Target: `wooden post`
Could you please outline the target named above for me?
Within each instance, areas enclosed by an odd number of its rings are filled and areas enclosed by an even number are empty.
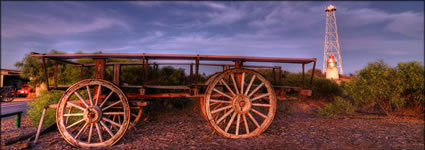
[[[313,68],[310,82],[310,88],[312,88],[312,84],[315,70],[316,62],[317,61],[314,61],[313,66]]]
[[[193,63],[191,63],[190,66],[190,83],[192,86],[193,82]]]
[[[279,78],[278,79],[279,83],[282,83],[282,69],[279,65],[279,73],[278,71]]]
[[[195,67],[195,83],[193,83],[197,86],[198,85],[199,75],[199,57],[196,58]]]
[[[116,85],[120,85],[120,69],[121,71],[120,66],[120,64],[114,64],[113,69],[114,74],[113,75],[113,83],[118,84]]]
[[[49,86],[48,75],[46,63],[47,58],[41,58],[42,60],[42,65],[44,73],[45,82],[47,87],[47,91],[49,91]]]
[[[83,80],[84,78],[84,71],[83,73],[84,69],[83,71],[84,67],[84,65],[81,65],[80,68],[80,80]]]
[[[105,75],[105,59],[101,58],[96,58],[95,61],[96,62],[95,69],[95,78],[98,79],[104,79]]]
[[[277,83],[276,82],[276,73],[275,68],[272,68],[273,78],[273,82]]]
[[[145,56],[143,56],[142,61],[142,76],[141,77],[144,84],[145,80],[144,82],[145,78],[144,80],[145,72]]]
[[[48,107],[45,106],[42,113],[39,125],[37,131],[35,139],[33,142],[35,145],[37,143],[40,133],[42,125],[44,121],[45,114]]]
[[[240,91],[242,80],[242,73],[237,73],[235,79],[236,77],[236,82],[238,83],[236,83]],[[242,68],[243,66],[243,61],[235,61],[235,65],[234,63],[235,68]]]
[[[305,70],[304,72],[305,68],[305,64],[303,62],[302,67],[302,84],[303,84],[302,86],[304,89],[305,85],[305,72],[304,74]]]
[[[54,84],[56,90],[57,88],[57,79],[58,65],[57,61],[55,62],[54,75]]]
[[[195,87],[193,93],[194,95],[198,95],[199,91],[198,92],[198,88],[199,72],[199,60],[200,62],[199,54],[197,58],[196,57],[195,72],[195,84],[194,82]]]
[[[145,56],[144,59],[145,57],[145,61],[144,66],[145,64],[144,70],[145,74],[144,72],[144,86],[146,86],[148,81],[148,77],[149,71],[148,73],[149,69],[149,63],[147,58]]]

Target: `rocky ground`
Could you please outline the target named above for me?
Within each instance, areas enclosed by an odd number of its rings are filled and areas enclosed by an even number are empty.
[[[224,138],[212,132],[211,128],[201,116],[198,109],[190,107],[180,110],[154,115],[138,125],[136,131],[132,130],[125,135],[118,143],[106,149],[424,149],[424,123],[423,119],[389,118],[383,116],[359,114],[340,116],[333,118],[317,116],[317,105],[305,102],[300,102],[292,103],[288,108],[288,103],[279,102],[280,108],[273,122],[267,130],[259,136],[247,139],[230,139]],[[65,142],[57,131],[42,135],[39,144],[32,146],[31,149],[76,149]],[[25,117],[21,129],[14,129],[14,120],[2,121],[1,135],[2,139],[2,144],[4,139],[35,130],[35,128],[29,126],[29,120]],[[23,142],[7,146],[2,145],[1,149],[20,149],[25,148],[28,146]]]

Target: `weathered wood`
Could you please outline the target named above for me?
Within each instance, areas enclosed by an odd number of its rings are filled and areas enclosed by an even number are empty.
[[[57,87],[57,80],[58,68],[58,64],[59,63],[55,62],[54,75],[54,85],[56,89]]]
[[[113,83],[117,84],[118,86],[120,83],[120,75],[121,69],[120,64],[114,64],[113,69],[114,74],[113,75]]]
[[[315,70],[316,62],[317,61],[314,61],[313,66],[311,78],[310,82],[310,86],[312,89],[313,83],[313,79]]]
[[[190,84],[192,85],[194,81],[193,76],[193,63],[191,63],[190,66]]]
[[[47,87],[48,92],[50,88],[49,89],[49,84],[48,75],[47,68],[46,64],[47,58],[41,58],[42,60],[42,65],[44,73],[45,83]]]
[[[95,59],[96,64],[95,69],[95,78],[98,79],[104,79],[105,77],[105,59],[103,58],[99,58]]]
[[[8,139],[5,140],[4,143],[5,146],[13,144],[17,142],[25,140],[29,138],[30,138],[30,140],[34,139],[36,134],[36,131],[32,131],[32,132],[27,133],[19,136]],[[54,131],[52,130],[56,129],[56,123],[54,123],[50,125],[46,128],[45,128],[40,131],[40,135],[41,135],[50,131]]]
[[[305,64],[302,64],[302,87],[305,88]]]
[[[79,65],[80,67],[80,80],[83,80],[84,78],[84,65]]]
[[[232,138],[246,138],[256,136],[260,134],[267,129],[274,117],[276,110],[276,95],[271,83],[259,73],[247,69],[235,68],[236,69],[231,69],[224,72],[214,79],[207,88],[205,95],[205,102],[202,102],[205,113],[210,124],[216,132],[225,137]],[[245,74],[252,76],[248,85],[246,91],[242,92],[241,83],[240,88],[226,85],[227,84],[231,84],[235,85],[232,80],[227,83],[223,79],[227,76],[235,76],[238,74],[242,74],[242,78]],[[254,86],[255,88],[250,87],[255,80],[261,83],[260,85]],[[225,90],[217,85],[220,82],[225,85],[227,90]],[[250,120],[250,124],[254,123],[256,125],[249,127],[247,121]],[[219,97],[226,97],[228,98],[215,99]],[[260,111],[259,107],[265,108]],[[220,105],[220,103],[224,103],[226,105]],[[226,91],[235,91],[237,92],[228,92]],[[259,117],[264,118],[258,120]],[[241,130],[242,127],[246,130]],[[236,115],[238,119],[235,119]],[[242,123],[241,120],[245,120]],[[236,91],[240,90],[240,92]],[[230,118],[230,120],[226,120]]]
[[[145,58],[144,61],[145,59],[144,69],[144,73],[145,71],[144,76],[143,85],[146,86],[148,82],[149,69],[149,65],[147,64],[149,64],[148,59]]]
[[[43,110],[39,124],[36,135],[34,142],[33,142],[34,144],[37,143],[40,133],[42,125],[43,124],[46,111],[49,107],[47,106],[46,105],[43,109]]]
[[[124,135],[130,124],[130,107],[128,99],[118,86],[108,81],[96,79],[86,79],[75,84],[68,89],[61,98],[57,106],[57,115],[56,122],[58,125],[58,129],[67,142],[72,145],[80,147],[103,147],[110,146],[119,141]],[[89,93],[89,103],[80,96],[77,91],[81,91],[93,89],[100,85],[102,91],[108,91],[105,98],[102,97],[102,103],[100,104],[92,102],[92,98],[96,97]],[[68,105],[70,105],[86,113],[68,114],[66,109]],[[71,115],[83,116],[82,119],[75,122],[66,122],[66,117]],[[122,123],[118,123],[110,120],[107,116],[115,115],[122,115]],[[79,105],[70,99],[75,95],[78,97],[83,106]],[[112,124],[118,130],[112,130],[105,122]],[[88,139],[80,139],[77,137],[88,135]],[[98,134],[91,134],[94,127]],[[100,130],[107,131],[104,136]],[[84,132],[90,127],[89,133]],[[121,106],[112,110],[109,108]],[[114,95],[114,98],[110,98],[109,95]],[[73,133],[71,131],[78,131],[77,134]],[[100,137],[98,139],[94,137]]]

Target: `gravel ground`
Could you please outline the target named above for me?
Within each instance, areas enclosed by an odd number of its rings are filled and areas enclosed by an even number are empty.
[[[322,117],[317,115],[315,106],[303,103],[293,104],[289,110],[277,112],[276,116],[271,125],[264,133],[257,137],[246,139],[227,139],[213,133],[206,121],[202,118],[197,109],[188,108],[158,115],[154,115],[146,121],[139,124],[136,131],[131,130],[117,143],[113,146],[105,149],[424,149],[424,123],[423,119],[400,119],[402,118],[391,119],[380,116],[356,114],[334,118]],[[39,143],[31,148],[35,149],[76,149],[68,144],[63,140],[58,131],[43,134]],[[29,120],[25,118],[21,129],[14,129],[13,124],[13,120],[2,121],[1,138],[2,136],[2,145],[4,139],[35,130],[35,127],[29,127]],[[21,142],[8,146],[2,146],[2,149],[21,149],[27,146]]]

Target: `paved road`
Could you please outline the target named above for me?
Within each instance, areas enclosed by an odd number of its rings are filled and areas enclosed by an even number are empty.
[[[7,103],[2,102],[1,105],[1,114],[4,114],[19,111],[24,111],[24,116],[26,113],[26,111],[28,107],[27,104],[30,101],[15,101]],[[3,118],[0,120],[6,120],[15,118],[15,116],[11,116],[9,117]]]

